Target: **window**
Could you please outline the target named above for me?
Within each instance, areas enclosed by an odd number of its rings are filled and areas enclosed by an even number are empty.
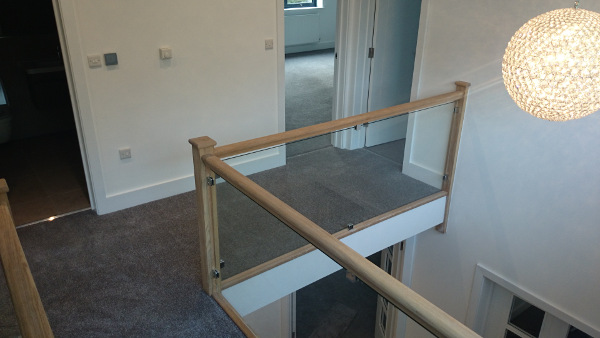
[[[290,8],[296,8],[313,7],[317,7],[317,0],[284,0],[284,7],[285,9]]]

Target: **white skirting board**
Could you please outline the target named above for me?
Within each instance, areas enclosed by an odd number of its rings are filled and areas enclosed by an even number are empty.
[[[191,191],[195,189],[195,183],[193,174],[186,176],[138,188],[109,195],[103,198],[96,197],[96,212],[100,215],[109,213],[172,196]],[[277,147],[266,150],[225,160],[231,166],[245,175],[249,175],[258,172],[282,166],[286,164],[286,155],[285,147]]]
[[[315,250],[279,266],[226,289],[221,292],[241,316],[245,316],[254,311],[330,274],[340,269],[340,266],[320,251]],[[446,200],[446,196],[438,199],[377,224],[342,239],[343,242],[365,257],[382,250],[387,247],[412,237],[443,222]]]

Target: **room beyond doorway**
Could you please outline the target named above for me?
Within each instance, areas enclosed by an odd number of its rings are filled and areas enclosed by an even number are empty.
[[[0,158],[7,159],[0,164],[0,176],[6,179],[10,190],[8,194],[15,225],[17,226],[29,224],[77,211],[86,210],[90,208],[87,186],[77,136],[75,129],[11,141],[0,146]]]
[[[54,9],[52,2],[39,3],[33,0],[24,0],[16,2],[0,2],[0,51],[6,58],[0,64],[0,80],[3,84],[5,109],[8,122],[2,130],[0,149],[0,178],[5,178],[10,190],[8,194],[15,225],[24,225],[80,210],[90,208],[88,188],[70,95]]]
[[[285,60],[285,88],[286,92],[285,105],[285,122],[286,130],[291,130],[332,120],[334,85],[334,49],[328,49],[322,50],[299,53],[287,54]],[[287,145],[287,157],[331,146],[331,140],[328,134]]]

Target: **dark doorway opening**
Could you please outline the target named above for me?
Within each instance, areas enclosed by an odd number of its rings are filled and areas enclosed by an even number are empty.
[[[79,144],[53,8],[51,1],[18,0],[0,2],[0,77],[5,99],[0,150],[0,177],[6,179],[10,190],[8,194],[14,219],[16,225],[23,225],[83,209],[89,209],[90,203]]]

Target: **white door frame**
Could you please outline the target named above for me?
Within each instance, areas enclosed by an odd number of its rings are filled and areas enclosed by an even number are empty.
[[[90,164],[89,148],[86,144],[86,140],[95,140],[95,135],[86,135],[83,125],[80,106],[81,102],[77,95],[77,91],[75,87],[73,68],[70,57],[66,34],[64,28],[64,21],[63,8],[58,0],[52,0],[53,7],[63,59],[63,60],[75,123],[82,160],[91,209],[96,211],[96,201],[94,189],[99,184],[93,184],[92,175],[93,168]],[[101,175],[94,175],[101,180]]]
[[[370,60],[367,52],[373,38],[374,13],[376,0],[357,1],[353,0],[338,0],[336,38],[336,56],[334,75],[334,86],[333,119],[339,119],[367,112],[370,68]],[[361,125],[356,128],[334,133],[332,137],[332,142],[335,147],[346,149],[355,149],[364,147],[365,131]]]

